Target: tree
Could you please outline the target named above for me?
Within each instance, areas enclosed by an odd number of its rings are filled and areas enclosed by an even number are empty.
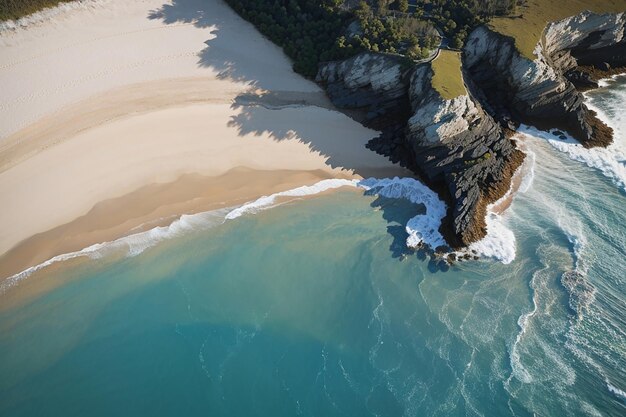
[[[398,0],[398,9],[400,12],[407,13],[409,5],[408,0]]]
[[[386,15],[388,12],[389,7],[393,1],[394,0],[378,0],[377,2],[378,14],[382,16]]]

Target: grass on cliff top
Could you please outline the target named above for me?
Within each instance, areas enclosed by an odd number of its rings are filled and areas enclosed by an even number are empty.
[[[626,0],[527,0],[525,5],[517,7],[516,17],[497,17],[492,19],[489,24],[491,29],[504,35],[514,38],[517,48],[524,57],[532,60],[536,58],[533,52],[537,44],[541,39],[544,29],[549,22],[557,21],[580,13],[587,10],[597,13],[622,12],[626,11]]]
[[[432,81],[433,88],[446,100],[450,100],[460,96],[467,94],[462,76],[461,67],[461,60],[460,53],[447,50],[441,50],[438,57],[431,63],[434,75]]]
[[[71,1],[73,0],[0,0],[0,21],[12,20],[16,20],[27,15],[34,13],[48,7],[52,7],[62,3]]]

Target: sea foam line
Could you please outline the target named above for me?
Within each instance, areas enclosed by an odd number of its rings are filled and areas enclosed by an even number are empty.
[[[598,118],[612,128],[614,132],[613,143],[605,148],[595,148],[587,149],[565,132],[560,131],[566,139],[560,139],[553,134],[530,126],[522,125],[517,131],[545,140],[554,148],[573,159],[599,171],[621,189],[626,192],[626,136],[626,126],[620,112],[626,100],[626,96],[622,90],[613,89],[612,92],[617,96],[617,100],[607,98],[606,105],[616,109],[616,117],[609,117],[603,110],[592,103],[592,98],[589,94],[585,94],[585,105],[596,113]],[[609,86],[625,75],[618,75],[604,80],[600,83],[601,87]],[[555,128],[550,132],[556,132]]]
[[[412,178],[395,178],[380,179],[372,178],[360,181],[358,185],[363,188],[369,193],[395,199],[402,198],[407,200],[414,204],[423,204],[426,209],[426,213],[415,216],[408,221],[405,227],[408,237],[406,243],[409,248],[416,248],[423,244],[427,245],[434,249],[447,244],[439,231],[442,220],[446,216],[447,207],[444,202],[440,200],[436,193],[419,181]]]
[[[0,283],[0,295],[9,288],[36,272],[55,263],[82,257],[98,259],[108,254],[118,252],[130,257],[136,256],[160,242],[179,236],[192,231],[203,230],[247,214],[253,214],[275,206],[280,197],[304,197],[343,187],[354,187],[364,189],[366,194],[383,196],[389,198],[403,198],[415,204],[423,204],[427,211],[410,219],[405,226],[408,237],[406,243],[408,247],[415,248],[425,244],[433,249],[447,245],[439,230],[442,220],[446,214],[447,208],[435,192],[416,179],[395,177],[382,179],[371,178],[362,180],[326,179],[312,185],[304,186],[262,197],[234,209],[223,209],[182,216],[167,226],[156,227],[146,231],[126,236],[116,240],[94,244],[81,250],[59,255],[7,278]],[[492,242],[511,242],[509,231],[503,226],[490,227],[488,235],[484,240],[491,242],[477,247],[477,252],[483,256],[494,257],[505,263],[510,262],[511,256],[509,252],[493,249],[499,243]]]
[[[275,205],[277,199],[281,197],[303,197],[318,194],[328,190],[335,189],[346,186],[355,187],[359,184],[359,180],[335,179],[326,179],[309,186],[303,186],[283,192],[279,192],[268,196],[264,196],[254,201],[245,204],[229,212],[225,217],[226,220],[231,220],[239,217],[245,214],[254,214],[266,208],[269,208]]]
[[[81,257],[87,257],[93,259],[100,259],[108,254],[119,253],[129,257],[134,257],[163,241],[179,236],[192,231],[204,230],[222,223],[239,217],[244,214],[252,214],[275,205],[276,200],[281,197],[299,197],[317,194],[328,190],[346,186],[356,187],[359,180],[327,179],[312,185],[299,187],[294,189],[265,196],[234,209],[230,208],[191,214],[185,214],[167,226],[156,227],[143,232],[132,234],[115,240],[95,244],[80,250],[55,256],[48,260],[9,277],[0,282],[0,294],[32,274],[53,264]]]
[[[606,381],[607,389],[613,394],[621,401],[625,403],[626,403],[626,392],[618,388],[610,383],[610,382]]]
[[[615,143],[606,148],[584,148],[580,143],[564,132],[565,139],[559,139],[549,132],[544,131],[528,126],[522,126],[519,130],[526,134],[545,140],[555,149],[566,154],[572,159],[598,170],[615,184],[626,192],[626,154]]]
[[[11,276],[0,282],[0,295],[8,289],[34,273],[58,262],[62,262],[81,257],[87,257],[91,259],[100,259],[108,254],[121,253],[129,257],[135,256],[163,241],[179,236],[193,230],[204,230],[224,222],[224,215],[229,209],[222,209],[190,215],[183,215],[169,225],[156,227],[143,232],[132,234],[115,240],[95,244],[80,250],[59,255]]]

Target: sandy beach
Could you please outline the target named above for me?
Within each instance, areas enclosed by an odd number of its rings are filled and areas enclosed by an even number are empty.
[[[166,224],[180,215],[236,205],[255,198],[329,178],[356,178],[375,175],[407,175],[404,171],[363,146],[377,134],[334,109],[318,86],[294,73],[285,55],[220,1],[187,0],[168,2],[148,0],[130,3],[112,0],[90,2],[26,27],[0,32],[0,187],[3,204],[0,217],[0,278],[5,278],[52,257],[156,225]]]

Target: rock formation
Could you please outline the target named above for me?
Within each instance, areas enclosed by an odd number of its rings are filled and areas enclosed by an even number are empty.
[[[575,71],[579,64],[596,65],[604,63],[623,66],[626,59],[624,52],[624,36],[625,14],[609,14],[599,15],[589,12],[584,12],[579,15],[549,24],[546,28],[543,41],[538,44],[535,50],[537,57],[534,61],[521,56],[517,50],[512,39],[501,35],[484,26],[477,29],[471,33],[464,49],[464,65],[473,80],[485,94],[487,102],[499,113],[512,114],[515,120],[544,127],[554,127],[566,130],[587,147],[608,145],[612,140],[612,131],[597,118],[584,104],[582,95],[565,75],[569,73],[573,79],[583,86],[593,87],[593,80]]]
[[[512,175],[523,160],[523,154],[510,138],[516,126],[521,122],[566,130],[586,146],[606,146],[612,141],[612,132],[585,106],[582,95],[571,80],[586,88],[595,86],[594,78],[580,69],[579,65],[625,66],[626,62],[625,30],[626,14],[611,14],[601,15],[586,12],[547,26],[543,43],[536,47],[536,60],[527,59],[517,51],[513,40],[482,26],[471,33],[463,52],[463,78],[467,93],[446,101],[432,85],[433,70],[430,64],[408,65],[396,57],[372,53],[363,53],[344,61],[321,64],[316,80],[323,85],[334,104],[341,108],[362,110],[364,124],[382,131],[380,136],[370,142],[370,148],[408,166],[434,189],[448,203],[449,213],[440,230],[452,247],[463,247],[485,236],[486,232],[485,219],[487,205],[502,197],[508,190]]]

